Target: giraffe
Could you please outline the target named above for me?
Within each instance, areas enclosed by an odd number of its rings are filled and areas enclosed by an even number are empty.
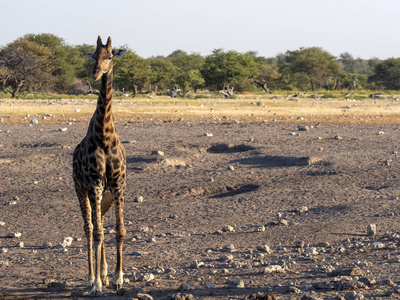
[[[88,256],[88,285],[91,289],[91,296],[102,296],[102,287],[108,285],[107,268],[104,245],[103,223],[105,214],[115,204],[116,230],[117,258],[116,269],[112,281],[115,290],[121,289],[123,283],[122,260],[122,250],[126,232],[123,220],[123,213],[124,193],[126,185],[126,156],[124,147],[122,146],[116,133],[112,111],[113,57],[120,57],[125,54],[126,50],[113,51],[109,36],[106,45],[102,44],[101,36],[98,36],[96,52],[84,55],[95,62],[92,76],[95,81],[101,79],[101,86],[96,109],[90,121],[86,135],[73,152],[73,179],[84,222],[84,229],[87,240]],[[94,266],[92,254],[94,249]]]

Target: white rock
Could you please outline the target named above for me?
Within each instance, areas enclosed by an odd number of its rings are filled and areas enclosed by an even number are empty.
[[[307,212],[308,211],[308,207],[306,206],[300,206],[302,207],[298,207],[296,210],[296,212],[300,213]]]
[[[68,130],[68,128],[67,127],[63,127],[58,129],[60,130],[58,131],[64,132]]]
[[[254,232],[264,232],[265,230],[265,226],[261,225],[262,226],[255,226]]]
[[[3,226],[5,226],[6,223],[2,221],[0,221],[0,227]]]
[[[283,270],[282,266],[278,265],[270,265],[265,268],[264,269],[263,273],[265,274],[276,273],[280,273],[284,272],[284,268]]]
[[[233,256],[231,255],[223,254],[219,256],[219,260],[222,261],[233,261]]]
[[[140,203],[144,202],[144,197],[142,196],[137,196],[134,198],[134,202]]]
[[[228,282],[228,286],[231,288],[244,288],[245,286],[244,281],[242,280],[232,280]]]
[[[155,278],[155,276],[151,273],[140,273],[137,279],[137,281],[144,281],[148,282],[154,280]]]
[[[16,247],[20,248],[24,248],[24,242],[20,241],[22,242],[18,242],[16,246]]]
[[[30,123],[31,125],[38,124],[40,123],[35,119],[31,120]]]
[[[65,237],[61,243],[60,244],[63,248],[71,246],[73,239],[72,237]]]
[[[209,137],[213,137],[213,134],[211,133],[204,133],[204,136]]]
[[[298,126],[298,131],[309,131],[309,126]]]
[[[7,253],[8,251],[8,249],[6,248],[0,248],[0,253]]]

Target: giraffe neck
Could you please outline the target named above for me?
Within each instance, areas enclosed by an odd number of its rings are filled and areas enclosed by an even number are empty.
[[[91,132],[98,140],[105,144],[108,141],[112,141],[112,136],[115,136],[115,127],[112,112],[112,95],[113,73],[112,68],[110,71],[104,74],[101,78],[101,87],[99,95],[97,102],[97,107],[91,121]]]

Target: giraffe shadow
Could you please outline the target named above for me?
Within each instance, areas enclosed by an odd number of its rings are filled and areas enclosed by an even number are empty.
[[[253,157],[236,160],[231,161],[231,163],[237,163],[247,165],[252,165],[256,167],[263,168],[277,168],[286,167],[307,166],[319,164],[327,164],[320,159],[315,157],[300,157],[278,156],[256,156]]]

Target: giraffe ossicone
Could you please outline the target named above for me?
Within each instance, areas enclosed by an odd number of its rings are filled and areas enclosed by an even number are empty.
[[[92,77],[96,80],[101,79],[101,86],[96,109],[90,121],[86,135],[76,148],[73,155],[73,179],[84,222],[84,229],[87,240],[88,256],[88,284],[91,288],[91,296],[102,296],[102,287],[108,284],[106,259],[105,254],[103,224],[105,214],[115,205],[116,233],[117,255],[116,269],[112,280],[115,290],[121,289],[123,283],[122,260],[122,250],[126,232],[123,220],[124,193],[126,186],[126,155],[123,147],[116,132],[112,112],[113,57],[122,57],[127,50],[112,50],[110,36],[104,46],[99,35],[97,42],[96,52],[84,55],[95,61]],[[93,250],[94,252],[94,264],[93,261]]]

